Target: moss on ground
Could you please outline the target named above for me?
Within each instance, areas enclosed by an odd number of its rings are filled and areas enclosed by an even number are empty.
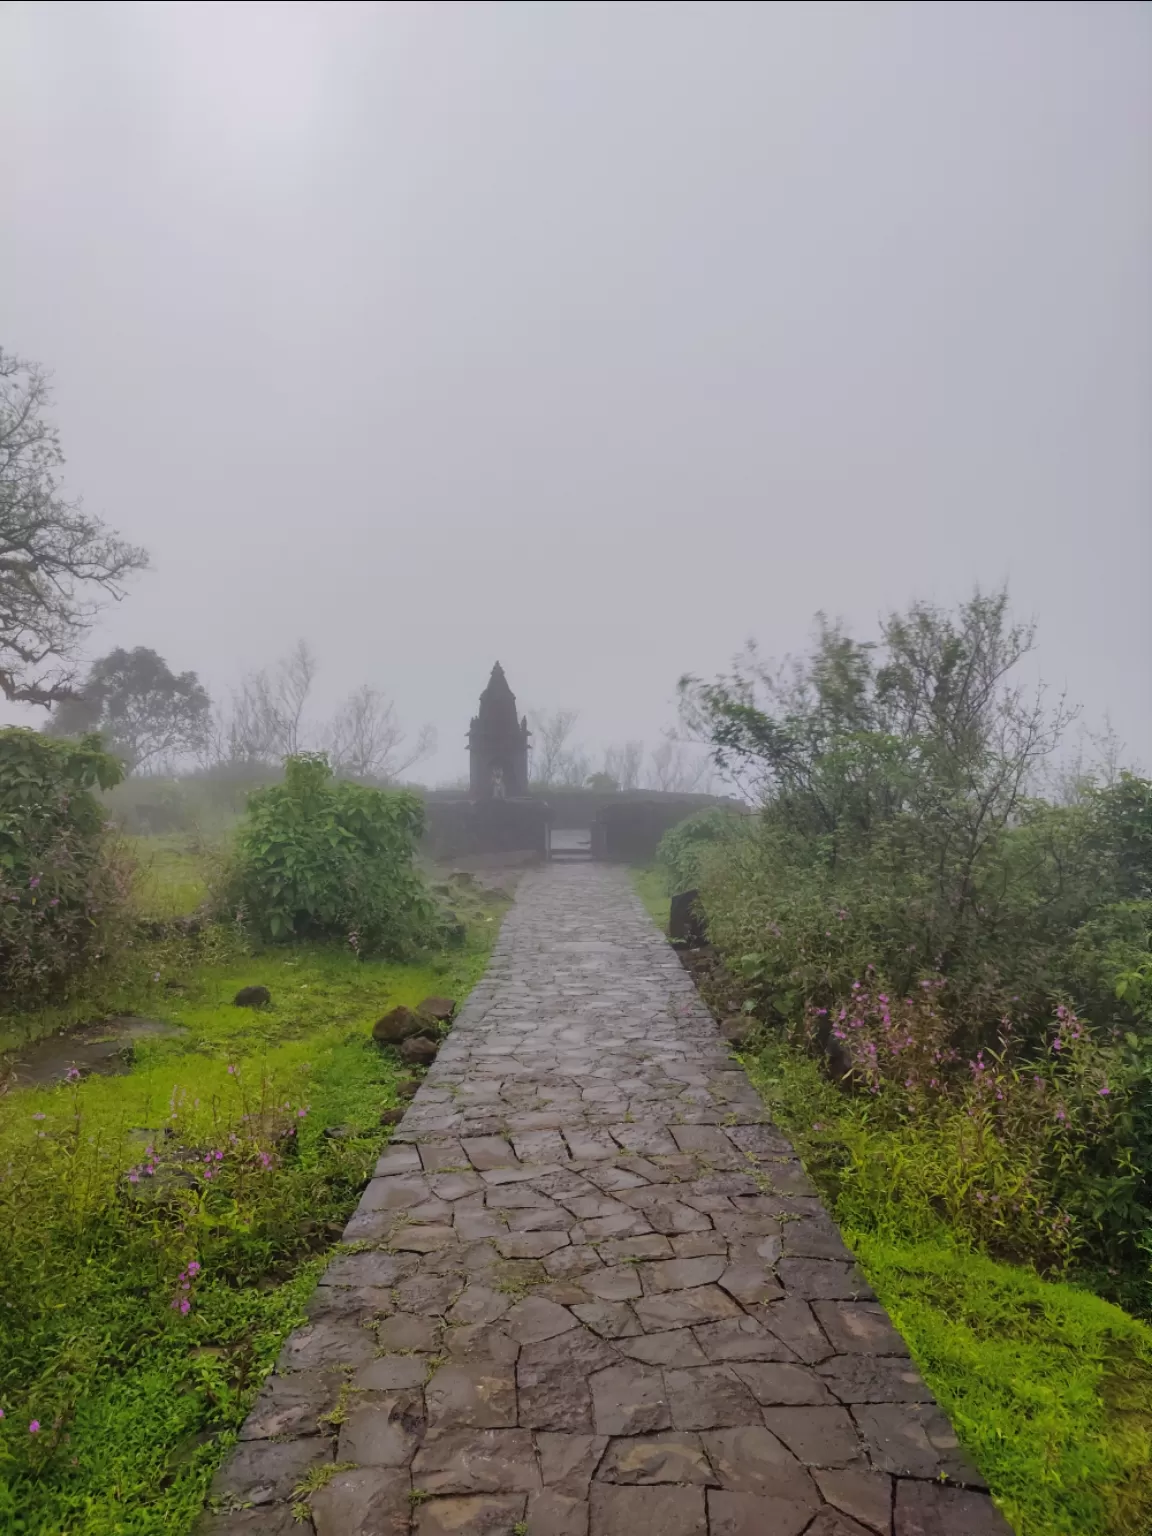
[[[411,964],[358,960],[347,952],[308,946],[251,953],[220,929],[197,945],[140,952],[119,996],[110,980],[99,998],[100,1010],[138,1009],[187,1033],[138,1043],[130,1072],[56,1087],[11,1089],[0,1101],[0,1463],[0,1529],[15,1536],[153,1536],[190,1531],[212,1480],[286,1334],[302,1320],[304,1305],[386,1137],[379,1114],[398,1102],[397,1082],[409,1072],[371,1042],[371,1024],[386,1008],[434,993],[463,997],[483,972],[504,904],[475,890],[460,890],[457,906],[470,925],[468,946]],[[225,1175],[180,1211],[138,1208],[126,1174],[174,1123],[180,1143],[197,1149],[223,1147]],[[261,1170],[254,1153],[228,1176],[229,1149],[269,1107],[294,1126],[293,1145]],[[160,895],[174,909],[187,905],[187,860],[157,860]],[[192,1256],[202,1263],[187,1316],[172,1308],[173,1285]],[[272,1007],[257,1011],[232,1006],[237,989],[254,982],[270,988]],[[44,1033],[44,1019],[29,1021],[28,1036]],[[66,1012],[84,1017],[81,997]],[[58,1009],[48,1025],[68,1021]]]

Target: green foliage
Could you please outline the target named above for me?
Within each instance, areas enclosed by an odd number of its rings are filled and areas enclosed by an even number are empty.
[[[1031,644],[1031,631],[1011,623],[1002,594],[976,597],[950,615],[920,604],[885,621],[879,644],[861,644],[825,624],[810,656],[773,675],[753,659],[715,684],[685,683],[685,707],[727,767],[742,768],[760,796],[760,811],[718,845],[699,844],[687,857],[671,833],[660,856],[666,868],[680,861],[700,889],[712,940],[744,983],[758,1014],[828,1061],[854,1092],[868,1095],[869,1130],[891,1139],[870,1145],[872,1193],[947,1219],[954,1231],[995,1253],[1088,1273],[1106,1294],[1152,1309],[1152,1038],[1149,1034],[1152,913],[1152,784],[1127,774],[1108,786],[1080,782],[1075,804],[1054,804],[1026,791],[1064,723],[1013,683],[1010,672]]]
[[[662,870],[673,892],[686,891],[697,887],[701,872],[701,857],[739,836],[744,818],[737,813],[720,807],[710,807],[694,814],[670,829],[661,840],[657,856],[658,867]]]
[[[25,728],[0,729],[0,992],[33,1000],[61,987],[106,952],[116,934],[126,908],[131,873],[107,838],[103,812],[93,790],[112,786],[121,777],[121,765],[103,751],[98,736],[75,742],[54,741]]]
[[[237,834],[235,862],[226,890],[228,903],[263,941],[282,942],[300,938],[342,939],[359,953],[399,953],[435,938],[435,909],[412,862],[423,825],[423,803],[410,792],[381,790],[335,779],[324,755],[302,754],[286,759],[283,783],[259,791],[250,796],[248,813]]]
[[[972,1161],[951,1172],[949,1138],[964,1135],[958,1123],[886,1125],[873,1096],[847,1096],[828,1082],[810,1056],[776,1038],[744,1061],[777,1122],[789,1133],[879,1296],[907,1340],[917,1363],[1020,1536],[1143,1536],[1152,1517],[1152,1493],[1144,1475],[1152,1450],[1152,1330],[1096,1296],[982,1255],[957,1236],[941,1192],[957,1189]],[[983,1174],[1005,1169],[1013,1149],[1001,1147],[984,1161]]]
[[[156,983],[149,1012],[187,1030],[187,1036],[141,1044],[129,1076],[88,1078],[53,1089],[15,1089],[0,1100],[0,1408],[0,1528],[17,1536],[114,1536],[188,1532],[194,1526],[211,1480],[289,1330],[302,1320],[304,1303],[379,1151],[381,1109],[396,1102],[397,1063],[370,1041],[371,1021],[394,1003],[413,1005],[431,991],[463,998],[482,970],[499,911],[492,905],[466,951],[418,968],[302,946],[253,957],[239,950],[191,974],[177,994]],[[271,987],[273,1006],[259,1013],[231,1006],[238,987],[259,980]]]

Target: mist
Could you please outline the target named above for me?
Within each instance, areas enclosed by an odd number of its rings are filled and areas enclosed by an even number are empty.
[[[522,708],[579,710],[578,735],[593,754],[628,738],[654,745],[675,717],[677,677],[719,671],[750,636],[771,656],[804,648],[817,610],[869,637],[883,612],[918,598],[949,604],[1007,581],[1017,613],[1039,620],[1035,672],[1117,731],[1132,759],[1152,761],[1150,573],[1150,14],[1131,4],[8,5],[0,16],[0,342],[52,369],[69,489],[153,560],[87,638],[86,654],[147,645],[220,697],[306,639],[318,656],[317,715],[364,682],[383,690],[412,734],[429,721],[441,744],[418,772],[431,783],[463,772],[466,728],[494,660],[502,663]],[[44,714],[8,705],[1,718],[40,723]]]

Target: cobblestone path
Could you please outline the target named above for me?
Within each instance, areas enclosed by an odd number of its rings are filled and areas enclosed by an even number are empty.
[[[213,1493],[244,1510],[208,1517],[211,1536],[302,1536],[290,1505],[296,1485],[338,1467],[309,1502],[315,1536],[322,1536],[828,1536],[1005,1536],[1008,1531],[793,1155],[726,1047],[676,956],[644,914],[623,871],[588,865],[537,870],[524,878],[485,979],[478,985],[376,1170],[344,1235],[368,1247],[336,1258],[314,1296],[309,1323],[290,1338]]]

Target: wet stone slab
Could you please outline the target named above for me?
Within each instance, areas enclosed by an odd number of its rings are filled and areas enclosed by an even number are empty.
[[[588,863],[537,870],[523,877],[491,962],[379,1161],[344,1236],[356,1249],[336,1255],[215,1483],[206,1536],[506,1536],[521,1528],[536,1536],[1010,1536],[1010,1532],[781,1134],[771,1123],[675,955],[639,907],[625,872]],[[293,1518],[299,1485],[317,1483],[302,1523]]]

